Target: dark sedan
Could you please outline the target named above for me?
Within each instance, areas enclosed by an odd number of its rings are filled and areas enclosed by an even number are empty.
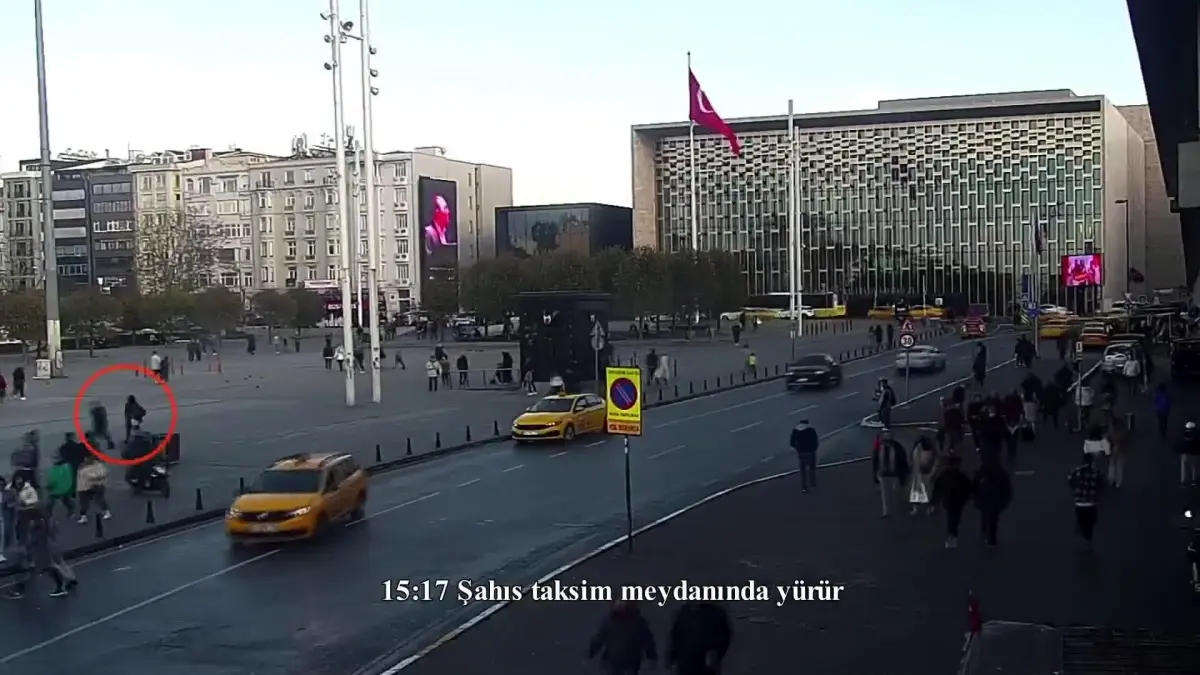
[[[803,357],[788,365],[785,381],[788,390],[812,387],[830,387],[840,385],[843,380],[843,373],[841,364],[833,357],[827,354],[816,354]]]

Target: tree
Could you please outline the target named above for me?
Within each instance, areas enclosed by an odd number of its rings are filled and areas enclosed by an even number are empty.
[[[444,318],[458,311],[459,305],[458,285],[455,281],[438,276],[433,276],[426,279],[422,291],[422,299],[421,308],[430,314],[435,320]]]
[[[9,338],[21,341],[23,353],[26,343],[33,342],[39,345],[46,340],[46,318],[44,298],[40,292],[31,290],[23,290],[0,293],[0,331],[6,333]]]
[[[242,321],[244,314],[243,302],[241,296],[222,286],[217,286],[203,290],[193,296],[188,315],[189,320],[209,332],[217,334],[236,328]]]
[[[675,313],[672,304],[673,291],[671,271],[668,257],[659,252],[648,248],[639,248],[627,256],[620,266],[617,278],[614,283],[619,306],[634,319],[652,313]]]
[[[294,323],[297,313],[295,300],[288,295],[275,290],[265,290],[254,295],[252,301],[252,309],[269,327],[274,328],[288,327]]]
[[[112,334],[122,319],[123,305],[116,297],[92,288],[67,295],[62,299],[61,312],[62,322],[67,332],[76,337],[78,343],[86,338],[90,357],[94,355],[95,342]]]
[[[503,258],[480,260],[466,270],[462,280],[461,299],[463,306],[471,308],[481,319],[502,319],[512,307],[512,298],[523,289],[525,281],[525,261],[507,257]]]
[[[175,290],[167,290],[142,297],[139,308],[139,315],[142,321],[165,336],[181,332],[187,329],[189,316],[193,313],[193,295]]]
[[[325,318],[325,302],[319,294],[309,289],[295,288],[287,291],[286,295],[294,304],[294,315],[290,325],[299,328],[315,327]]]
[[[220,224],[197,212],[180,209],[172,212],[144,214],[138,224],[138,249],[136,259],[138,280],[143,292],[161,292],[168,291],[191,292],[207,287],[214,275],[218,275],[225,265],[221,255],[225,241]]]

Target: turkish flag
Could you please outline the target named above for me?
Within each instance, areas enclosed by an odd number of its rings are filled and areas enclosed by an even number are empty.
[[[690,121],[712,132],[720,134],[728,140],[734,154],[740,157],[742,153],[740,142],[733,130],[714,109],[693,72],[689,68]]]

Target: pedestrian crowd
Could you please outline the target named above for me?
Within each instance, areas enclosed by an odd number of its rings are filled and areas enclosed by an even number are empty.
[[[717,675],[732,644],[734,635],[728,612],[718,604],[709,602],[685,602],[677,609],[667,635],[667,650],[661,656],[665,666],[679,675]],[[637,675],[646,665],[654,668],[661,657],[653,630],[636,602],[618,601],[603,617],[587,648],[587,659],[599,661],[607,675]]]

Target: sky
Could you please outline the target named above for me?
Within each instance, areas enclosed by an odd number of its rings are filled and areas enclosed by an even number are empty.
[[[878,100],[1039,89],[1071,89],[1082,95],[1106,94],[1118,106],[1146,102],[1125,0],[843,0],[834,3],[805,0],[551,2],[547,0],[373,0],[370,39],[376,48],[375,147],[381,151],[440,145],[455,159],[513,167],[515,204],[594,202],[630,205],[630,125],[687,119],[687,57],[714,107],[725,118],[785,113],[791,98],[798,113],[873,108]],[[322,64],[329,59],[325,0],[44,0],[51,150],[82,149],[125,157],[126,152],[227,146],[286,155],[292,137],[306,132],[312,141],[333,130],[332,81]],[[0,9],[0,172],[39,152],[33,0],[2,0]],[[357,44],[344,54],[347,123],[359,125],[361,95]],[[340,0],[343,19],[358,21],[359,0]]]

